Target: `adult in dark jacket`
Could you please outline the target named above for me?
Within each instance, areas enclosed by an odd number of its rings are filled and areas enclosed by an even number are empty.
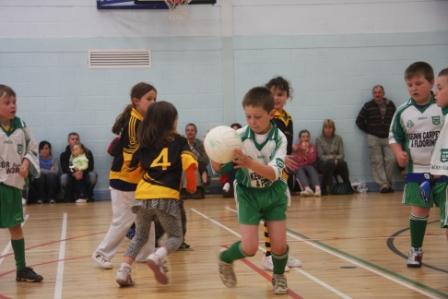
[[[69,200],[74,200],[72,189],[72,185],[73,180],[82,180],[86,176],[88,177],[87,180],[89,184],[89,193],[88,195],[91,200],[93,197],[93,189],[96,184],[97,180],[97,174],[94,170],[94,159],[91,151],[86,148],[86,155],[89,161],[89,165],[86,171],[74,171],[74,172],[70,169],[70,165],[71,147],[75,144],[80,144],[80,135],[76,132],[70,132],[67,139],[68,144],[64,152],[60,153],[60,157],[61,175],[60,182],[62,190],[64,195],[64,199]]]
[[[389,128],[396,109],[394,103],[385,97],[384,89],[382,85],[375,85],[372,90],[372,99],[364,104],[357,117],[356,122],[357,127],[367,134],[367,142],[369,150],[369,157],[371,165],[373,179],[379,186],[381,193],[393,192],[392,185],[392,176],[395,159],[389,147],[388,140]]]

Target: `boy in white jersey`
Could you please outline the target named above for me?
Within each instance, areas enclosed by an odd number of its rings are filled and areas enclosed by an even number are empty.
[[[445,121],[436,144],[432,155],[430,172],[433,177],[434,181],[433,191],[434,197],[438,197],[439,201],[440,217],[441,227],[445,228],[446,237],[448,240],[448,223],[447,202],[448,171],[448,119],[446,116],[448,112],[448,67],[439,72],[436,82],[436,101],[438,106],[442,108],[442,111],[445,116]]]
[[[28,129],[23,122],[16,115],[16,94],[11,88],[5,85],[0,85],[0,154],[0,228],[8,228],[11,236],[11,243],[14,253],[17,271],[16,276],[16,281],[24,281],[39,282],[43,280],[43,277],[35,272],[30,267],[26,267],[25,256],[25,243],[21,224],[24,220],[23,216],[21,191],[25,183],[25,179],[30,173],[35,176],[39,174],[38,145],[31,137]]]
[[[233,167],[237,168],[235,179],[235,197],[238,204],[238,217],[242,240],[235,243],[221,253],[219,257],[219,271],[221,279],[226,287],[234,287],[236,283],[236,278],[233,268],[233,261],[249,256],[254,256],[258,249],[258,225],[261,219],[267,222],[271,236],[272,257],[274,266],[272,283],[274,294],[286,294],[288,290],[286,278],[284,274],[285,267],[288,260],[288,247],[286,243],[286,221],[287,195],[287,185],[283,175],[285,165],[284,161],[287,147],[287,141],[285,136],[272,121],[274,106],[274,101],[268,88],[262,87],[255,87],[246,94],[242,103],[248,125],[238,130],[243,142],[242,150],[234,150],[233,165],[220,165],[212,160],[212,167],[217,171],[225,172],[228,167]]]
[[[410,65],[405,72],[405,79],[409,93],[411,97],[408,101],[399,107],[394,115],[390,129],[389,142],[398,164],[402,167],[407,167],[407,171],[403,196],[403,203],[412,207],[409,220],[411,239],[411,246],[407,261],[407,267],[420,267],[422,262],[422,246],[426,228],[429,212],[434,203],[438,204],[438,199],[429,192],[430,180],[430,165],[431,155],[444,121],[444,116],[441,109],[435,103],[432,92],[434,80],[433,68],[427,62],[417,62]]]

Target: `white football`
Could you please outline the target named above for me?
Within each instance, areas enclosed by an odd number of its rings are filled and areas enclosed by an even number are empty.
[[[240,149],[242,145],[241,139],[238,133],[232,128],[228,126],[219,126],[210,130],[207,134],[204,140],[204,144],[205,150],[209,158],[214,161],[222,164],[230,162],[232,159],[234,149]]]

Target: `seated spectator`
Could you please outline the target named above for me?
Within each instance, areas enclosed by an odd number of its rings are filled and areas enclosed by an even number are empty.
[[[207,171],[207,167],[210,161],[207,155],[202,141],[197,138],[197,126],[193,123],[188,123],[185,128],[185,136],[192,152],[196,155],[198,162],[198,173],[197,182],[201,182],[197,189],[196,193],[192,194],[191,197],[197,199],[203,199],[205,196],[205,190],[204,186],[209,184],[209,175]],[[191,196],[184,192],[182,197],[185,199]]]
[[[235,178],[236,171],[234,168],[231,172],[220,176],[220,181],[222,188],[224,198],[225,197],[232,197],[233,195],[233,182]],[[229,126],[235,130],[241,129],[239,128],[243,127],[238,123],[233,123]]]
[[[303,130],[299,132],[299,142],[293,145],[292,150],[293,148],[292,157],[298,166],[295,170],[296,179],[297,179],[300,185],[301,189],[300,195],[305,196],[321,196],[321,189],[319,181],[319,176],[314,166],[317,159],[317,151],[314,145],[310,141],[310,132],[307,130]]]
[[[91,199],[93,198],[93,189],[97,181],[97,175],[94,169],[94,159],[92,154],[89,149],[85,148],[85,154],[89,162],[88,167],[85,171],[78,171],[72,172],[70,168],[70,164],[71,148],[74,144],[80,144],[80,138],[79,134],[75,132],[68,133],[68,144],[64,152],[60,156],[61,175],[60,182],[64,195],[64,199],[70,201],[77,199],[72,192],[73,188],[73,183],[76,181],[85,179],[88,183],[87,193],[86,196]]]
[[[47,141],[41,141],[39,144],[39,151],[40,175],[37,179],[34,179],[32,183],[32,187],[37,193],[37,203],[41,204],[47,202],[51,203],[55,203],[56,196],[58,187],[58,163],[52,154],[52,148],[51,144]]]
[[[82,175],[76,176],[73,182],[73,193],[75,198],[77,198],[75,202],[78,203],[87,203],[87,195],[89,186],[88,177],[86,174],[89,165],[89,161],[85,153],[86,152],[84,146],[81,144],[74,144],[71,148],[70,164],[69,169],[74,173],[79,173]]]
[[[316,139],[316,143],[318,158],[318,170],[323,175],[321,187],[322,187],[322,195],[326,195],[330,192],[333,185],[333,179],[336,175],[340,175],[344,183],[351,189],[351,184],[349,178],[349,173],[347,164],[344,158],[343,140],[340,136],[335,134],[336,129],[334,121],[330,119],[326,119],[323,123],[321,136]]]

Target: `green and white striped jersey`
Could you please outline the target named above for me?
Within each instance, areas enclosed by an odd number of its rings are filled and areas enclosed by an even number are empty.
[[[434,175],[443,175],[448,176],[448,117],[445,116],[448,114],[448,106],[442,109],[445,118],[444,125],[440,133],[433,152],[431,160],[431,166],[430,173]]]
[[[11,126],[10,130],[6,132],[3,128],[0,128],[0,183],[22,190],[24,183],[24,179],[18,172],[24,158],[28,159],[30,163],[29,172],[32,176],[37,177],[39,173],[38,146],[34,139],[30,137],[30,133],[24,122],[17,117],[11,121]]]
[[[237,131],[240,135],[243,143],[242,148],[243,153],[263,164],[271,166],[275,172],[275,180],[271,181],[263,177],[249,169],[243,168],[239,169],[236,174],[237,183],[250,188],[265,188],[271,186],[274,181],[280,180],[285,180],[283,174],[285,166],[285,162],[284,162],[287,150],[287,138],[273,122],[272,127],[267,133],[262,135],[256,134],[247,126],[242,128]]]
[[[391,125],[389,135],[389,144],[399,143],[408,154],[408,163],[407,170],[409,173],[414,172],[418,173],[429,172],[430,168],[431,158],[432,153],[444,122],[444,116],[441,108],[436,105],[433,98],[428,105],[422,106],[417,105],[412,98],[399,107],[394,115]]]

